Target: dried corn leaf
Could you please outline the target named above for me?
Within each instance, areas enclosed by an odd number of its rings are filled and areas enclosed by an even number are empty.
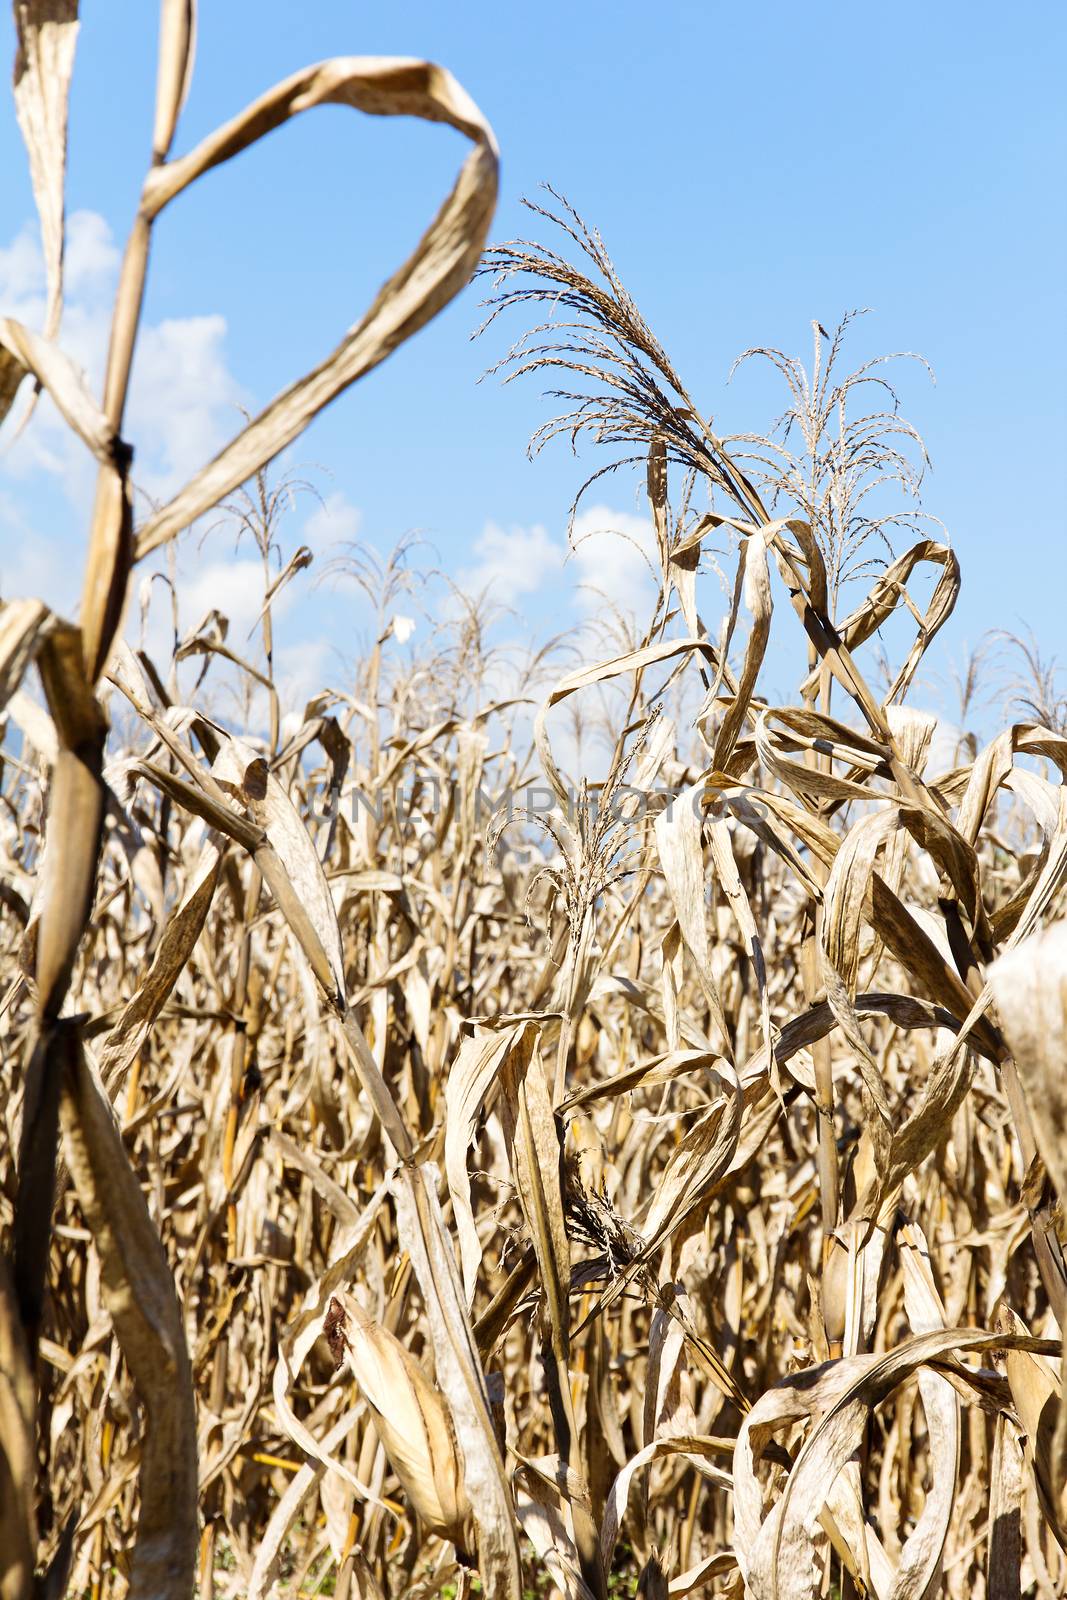
[[[196,0],[162,0],[155,119],[153,139],[153,163],[164,163],[169,153],[179,115],[185,103],[191,83],[195,54],[196,26]]]
[[[485,1591],[504,1600],[522,1600],[521,1566],[511,1500],[505,1480],[481,1366],[466,1309],[452,1245],[445,1228],[430,1168],[402,1167],[394,1182],[399,1238],[409,1254],[420,1287],[433,1343],[437,1379],[448,1405],[464,1464],[466,1487],[476,1527],[479,1571]]]
[[[1021,1078],[1034,1123],[1034,1130],[1039,1149],[1063,1203],[1067,1205],[1067,1080],[1063,1069],[1067,1058],[1067,924],[1060,923],[1022,942],[998,959],[989,970],[989,980],[1006,1035]]]
[[[750,533],[741,545],[734,594],[721,656],[723,662],[727,659],[742,595],[752,619],[739,681],[716,737],[711,763],[713,770],[726,770],[744,720],[748,713],[769,638],[773,607],[767,557],[768,543],[784,524],[780,521]]]
[[[1021,1516],[1024,1474],[1023,1452],[1016,1426],[1003,1413],[996,1418],[994,1445],[991,1467],[989,1533],[987,1572],[990,1600],[1021,1600],[1022,1552]]]
[[[770,1055],[773,1049],[765,955],[749,897],[740,878],[728,827],[724,819],[712,817],[708,827],[708,839],[717,879],[731,906],[751,962],[759,996],[761,1025],[765,1045]]]
[[[80,629],[58,624],[50,630],[39,652],[39,667],[60,745],[53,768],[48,823],[47,881],[43,892],[36,956],[39,1015],[48,1022],[58,1016],[67,991],[79,943],[90,914],[106,794],[101,778],[105,724],[85,676]]]
[[[1061,1402],[1060,1385],[1049,1363],[1028,1350],[1007,1348],[1005,1364],[1015,1408],[1026,1437],[1025,1455],[1035,1479],[1039,1499],[1051,1529],[1063,1548],[1067,1549],[1067,1532],[1060,1506],[1065,1480],[1062,1466],[1056,1458],[1056,1424]],[[1029,1331],[1023,1321],[1005,1305],[998,1312],[998,1327],[1020,1338],[1027,1337]]]
[[[498,1080],[505,1059],[514,1050],[528,1058],[537,1037],[537,1029],[527,1022],[501,1030],[480,1030],[463,1044],[449,1072],[445,1093],[445,1170],[451,1197],[467,1305],[471,1306],[482,1258],[482,1251],[471,1207],[467,1161],[483,1106]]]
[[[287,1549],[288,1536],[308,1500],[327,1470],[320,1458],[301,1465],[273,1511],[262,1537],[258,1542],[247,1594],[249,1600],[265,1600],[274,1590]],[[349,1410],[325,1433],[317,1448],[327,1460],[333,1460],[363,1411],[361,1406]]]
[[[507,1053],[502,1062],[500,1111],[511,1170],[535,1252],[552,1326],[563,1350],[567,1348],[569,1329],[570,1244],[563,1213],[560,1140],[538,1044],[539,1030],[529,1029],[523,1049]]]
[[[216,729],[223,742],[212,768],[213,777],[244,806],[258,827],[264,831],[290,886],[282,892],[302,909],[318,950],[313,954],[304,938],[301,942],[316,974],[333,1006],[344,1006],[345,986],[344,962],[335,908],[323,869],[307,831],[288,795],[259,752]],[[260,850],[256,861],[276,895],[278,878]]]
[[[103,465],[112,466],[118,461],[125,462],[128,453],[89,391],[85,374],[51,339],[34,333],[12,318],[0,318],[0,424],[24,376],[31,374],[52,399],[63,418]]]
[[[515,1475],[515,1497],[517,1518],[538,1559],[565,1600],[596,1600],[594,1593],[583,1579],[571,1529],[568,1524],[567,1508],[548,1473],[537,1468],[552,1464],[523,1462]]]
[[[715,665],[718,658],[710,642],[705,639],[694,638],[681,640],[664,640],[569,675],[558,683],[538,710],[534,727],[535,741],[543,772],[565,811],[569,808],[567,791],[552,756],[546,726],[547,713],[556,705],[580,690],[625,674],[643,672],[646,668],[670,660],[695,654]]]
[[[272,1380],[272,1391],[277,1414],[285,1431],[322,1469],[336,1471],[366,1503],[380,1506],[384,1504],[344,1461],[331,1455],[325,1444],[317,1439],[293,1411],[289,1397],[300,1375],[303,1364],[316,1341],[321,1337],[332,1297],[350,1278],[358,1264],[378,1223],[380,1211],[388,1192],[388,1184],[383,1180],[351,1224],[347,1225],[334,1247],[328,1267],[307,1291],[297,1314],[282,1332],[278,1342],[278,1357]]]
[[[41,635],[49,623],[52,614],[39,600],[27,599],[6,602],[0,606],[0,711],[4,708],[18,689],[27,668],[35,655]]]
[[[159,1014],[172,992],[203,930],[219,879],[222,857],[217,843],[210,838],[205,844],[196,867],[188,880],[184,897],[167,922],[149,968],[105,1042],[100,1055],[100,1074],[109,1093],[113,1095],[144,1045]]]
[[[102,1295],[146,1412],[139,1486],[141,1509],[131,1563],[130,1590],[170,1600],[187,1600],[193,1580],[198,1539],[196,1418],[191,1373],[180,1309],[167,1260],[107,1102],[78,1044],[74,1044],[64,1074],[60,1107],[66,1158],[100,1263]]]
[[[945,1548],[956,1503],[960,1456],[960,1398],[947,1379],[923,1367],[917,1377],[925,1414],[931,1458],[936,1465],[929,1490],[915,1526],[905,1541],[894,1578],[891,1600],[917,1600],[936,1592],[941,1582]],[[945,1308],[934,1280],[927,1242],[918,1224],[910,1223],[901,1232],[901,1258],[906,1315],[914,1333],[919,1334],[946,1327]]]
[[[33,1374],[14,1289],[4,1258],[0,1254],[0,1597],[4,1600],[28,1600],[34,1591],[34,1569],[37,1528],[33,1492],[36,1470],[35,1414],[36,1410]]]
[[[1037,1341],[965,1329],[947,1329],[914,1336],[884,1354],[852,1357],[783,1379],[762,1397],[744,1420],[734,1455],[734,1487],[737,1552],[752,1600],[812,1600],[818,1579],[812,1531],[832,1485],[864,1434],[869,1411],[924,1364],[945,1362],[954,1352],[982,1351],[1001,1346],[1013,1348],[1048,1348]],[[808,1417],[815,1423],[793,1462],[785,1488],[765,1518],[754,1465],[774,1432]],[[923,1590],[905,1586],[900,1597],[922,1594]],[[953,1368],[958,1381],[967,1382],[966,1368]]]
[[[668,887],[681,933],[692,958],[713,1019],[720,1033],[724,1054],[731,1056],[732,1048],[720,997],[711,966],[706,913],[702,837],[703,820],[701,808],[705,784],[701,781],[675,798],[670,806],[656,819],[655,830],[660,866]]]
[[[154,168],[146,180],[142,201],[143,215],[150,223],[168,203],[202,175],[306,110],[325,104],[348,105],[373,115],[408,115],[447,123],[475,143],[452,191],[413,255],[380,290],[372,306],[325,361],[283,392],[168,503],[148,519],[137,537],[138,560],[174,537],[280,452],[331,399],[374,367],[439,312],[467,283],[479,259],[496,202],[498,161],[493,133],[475,104],[445,69],[411,59],[341,57],[304,69],[274,87],[184,157]]]
[[[605,1569],[609,1571],[625,1514],[635,1475],[658,1460],[678,1456],[685,1458],[709,1481],[724,1489],[732,1489],[732,1475],[714,1462],[722,1453],[720,1441],[699,1436],[679,1434],[659,1437],[638,1451],[615,1478],[606,1505],[601,1530],[601,1551]]]
[[[29,158],[30,172],[40,221],[47,282],[45,338],[52,338],[58,329],[62,310],[62,285],[64,242],[64,200],[69,92],[78,30],[78,0],[15,0],[14,10],[17,38],[17,50],[14,74],[14,95],[16,112]]]
[[[331,1300],[325,1323],[331,1347],[343,1358],[370,1408],[381,1443],[412,1505],[429,1530],[465,1549],[468,1535],[466,1526],[471,1509],[450,1413],[444,1399],[401,1342],[383,1326],[370,1317],[354,1296],[340,1288]]]
[[[724,1061],[718,1069],[709,1069],[709,1076],[719,1092],[709,1109],[677,1144],[655,1189],[643,1229],[644,1244],[642,1254],[647,1257],[673,1233],[703,1212],[721,1181],[729,1170],[738,1146],[745,1100],[741,1085],[732,1067]]]
[[[906,594],[904,586],[916,567],[925,563],[940,566],[942,570],[918,627],[917,637],[883,701],[887,707],[903,697],[911,683],[923,654],[954,610],[961,583],[960,565],[956,554],[950,547],[931,540],[922,540],[886,568],[863,603],[840,626],[839,630],[845,646],[852,651],[878,630],[901,604]]]

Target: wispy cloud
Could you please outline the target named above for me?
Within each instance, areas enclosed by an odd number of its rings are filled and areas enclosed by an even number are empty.
[[[239,408],[247,399],[244,391],[227,367],[224,348],[227,325],[221,314],[176,318],[145,327],[140,335],[131,379],[129,432],[140,448],[133,475],[140,488],[158,498],[174,492],[244,424]]]
[[[643,617],[650,612],[656,593],[654,532],[649,518],[601,505],[593,505],[582,510],[575,519],[571,541],[578,585],[574,602],[586,613],[599,612],[606,603],[626,616]]]
[[[335,546],[357,540],[363,526],[363,513],[340,490],[325,496],[306,519],[303,526],[302,539],[317,556],[331,552]]]
[[[600,504],[583,509],[575,520],[569,544],[564,535],[554,536],[541,524],[504,526],[489,521],[472,548],[477,561],[459,570],[457,584],[469,596],[488,590],[494,600],[509,606],[528,598],[557,594],[566,581],[569,604],[581,616],[601,614],[606,606],[627,615],[644,615],[654,601],[656,590],[654,573],[655,543],[650,519]]]
[[[557,580],[565,562],[567,551],[564,543],[553,539],[541,524],[530,527],[514,526],[506,530],[494,522],[488,522],[474,546],[475,564],[461,570],[457,577],[457,584],[467,595],[476,596],[488,590],[494,600],[509,605]]]
[[[227,365],[225,346],[227,326],[224,316],[210,312],[143,325],[134,358],[126,433],[136,449],[134,483],[154,498],[167,497],[214,454],[241,425],[239,406],[247,402],[247,394]],[[119,252],[107,221],[95,211],[78,211],[69,218],[66,255],[66,296],[60,341],[65,351],[85,372],[92,390],[101,392],[112,305],[119,267]],[[26,483],[39,475],[60,482],[70,503],[83,516],[91,504],[95,473],[92,461],[44,397],[24,435],[11,446],[4,466]],[[45,279],[38,230],[29,223],[0,252],[0,310],[36,329],[42,325],[45,305]]]

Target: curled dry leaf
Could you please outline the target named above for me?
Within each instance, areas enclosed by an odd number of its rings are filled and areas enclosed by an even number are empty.
[[[917,566],[929,564],[942,568],[925,613],[919,622],[916,640],[884,698],[886,707],[902,698],[911,683],[923,655],[954,609],[961,583],[959,559],[951,547],[928,539],[919,542],[886,568],[865,600],[840,627],[843,642],[851,652],[873,634],[901,604],[903,587]]]
[[[482,1109],[498,1083],[503,1063],[513,1050],[530,1053],[538,1031],[532,1023],[521,1023],[501,1030],[482,1029],[464,1041],[450,1069],[445,1091],[446,1118],[444,1160],[458,1239],[464,1286],[468,1306],[473,1298],[482,1252],[471,1207],[468,1156]]]
[[[437,66],[411,59],[350,57],[333,59],[305,69],[278,84],[186,156],[153,169],[145,182],[141,212],[149,224],[170,201],[197,179],[302,112],[324,104],[347,105],[373,115],[406,115],[449,124],[475,144],[448,198],[411,257],[383,286],[370,309],[319,366],[285,390],[138,532],[137,559],[170,540],[257,471],[301,433],[321,407],[379,363],[441,310],[469,280],[481,254],[496,201],[498,163],[494,137],[481,112],[451,74]]]
[[[0,605],[0,710],[4,709],[18,689],[29,664],[36,653],[39,641],[51,618],[48,608],[40,601],[28,599],[6,602]]]
[[[540,707],[535,720],[535,740],[543,771],[565,811],[569,808],[568,793],[552,756],[546,725],[547,714],[552,708],[583,688],[610,681],[628,673],[637,672],[665,661],[696,655],[705,658],[713,667],[717,661],[717,654],[707,639],[665,640],[591,667],[585,668],[560,680]]]
[[[306,829],[287,794],[260,753],[216,729],[223,739],[212,769],[212,774],[244,807],[267,838],[281,871],[261,851],[257,858],[264,875],[290,920],[296,915],[305,931],[301,943],[330,1002],[341,1009],[345,1003],[344,964],[336,913],[325,874]]]
[[[36,950],[36,973],[39,1015],[48,1023],[60,1013],[73,969],[79,943],[90,914],[104,812],[103,757],[105,722],[85,675],[82,634],[78,628],[58,624],[50,629],[39,651],[38,662],[59,745],[53,768],[49,810],[48,882],[45,887]]]
[[[196,0],[162,0],[155,122],[153,137],[153,161],[158,164],[165,161],[169,153],[177,122],[190,88],[195,56],[196,25]]]
[[[600,1535],[604,1567],[609,1570],[634,1479],[638,1472],[649,1467],[656,1461],[678,1456],[688,1459],[706,1479],[728,1490],[732,1488],[732,1477],[715,1462],[722,1454],[720,1443],[709,1438],[679,1434],[667,1434],[650,1442],[629,1460],[614,1480],[606,1505]]]
[[[905,1379],[929,1363],[943,1364],[952,1353],[1007,1348],[1049,1348],[1048,1344],[1018,1335],[1002,1335],[965,1329],[944,1329],[908,1338],[892,1351],[834,1361],[782,1380],[759,1399],[743,1422],[734,1455],[734,1493],[737,1518],[736,1549],[752,1600],[812,1600],[818,1581],[813,1529],[835,1481],[862,1437],[870,1411]],[[805,1419],[813,1424],[791,1467],[783,1492],[765,1517],[755,1465],[774,1432]],[[922,1570],[939,1556],[938,1532],[944,1505],[939,1501],[937,1519],[916,1534],[921,1546],[914,1564],[909,1555],[899,1579],[901,1596],[927,1592],[915,1586]],[[958,1382],[967,1382],[967,1370],[958,1365],[952,1368]]]
[[[452,1244],[444,1224],[431,1168],[426,1165],[400,1167],[394,1182],[398,1236],[409,1253],[423,1299],[432,1340],[438,1383],[446,1400],[463,1463],[465,1485],[476,1529],[479,1573],[486,1590],[504,1600],[520,1600],[522,1592],[521,1567],[512,1503],[504,1475],[483,1370],[466,1310]]]
[[[47,282],[45,338],[55,337],[61,317],[64,243],[64,200],[69,92],[78,30],[78,0],[15,0],[14,9],[17,43],[14,79],[15,108],[29,159],[30,172],[40,221]]]
[[[141,1508],[131,1565],[131,1590],[169,1600],[186,1600],[192,1584],[197,1548],[197,1443],[193,1385],[181,1314],[170,1268],[108,1103],[87,1062],[78,1040],[73,1041],[65,1063],[60,1107],[65,1155],[99,1261],[102,1296],[146,1412],[139,1485]]]
[[[347,1367],[371,1409],[376,1429],[391,1463],[413,1507],[429,1530],[466,1549],[471,1508],[466,1487],[463,1463],[446,1401],[400,1341],[368,1315],[353,1295],[339,1289],[327,1308],[323,1329],[336,1361]]]
[[[222,857],[218,844],[209,837],[188,883],[183,900],[169,918],[148,970],[105,1041],[100,1058],[100,1076],[110,1093],[115,1091],[144,1045],[154,1024],[186,965],[205,924],[218,883]]]
[[[4,1258],[0,1255],[0,1595],[3,1600],[26,1600],[33,1592],[37,1528],[32,1490],[35,1476],[35,1421],[36,1403],[32,1369],[14,1287]]]
[[[1063,1069],[1067,1058],[1067,924],[1061,923],[1022,942],[1001,957],[990,968],[989,979],[1003,1027],[1017,1065],[1034,1123],[1034,1133],[1042,1156],[1063,1203],[1067,1206],[1067,1078]]]
[[[36,334],[11,318],[0,318],[0,423],[6,414],[24,377],[32,374],[40,387],[49,394],[63,418],[103,466],[126,460],[127,453],[114,429],[90,394],[85,375],[52,339]]]

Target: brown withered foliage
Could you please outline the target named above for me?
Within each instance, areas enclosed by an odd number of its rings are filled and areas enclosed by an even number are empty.
[[[1028,714],[987,739],[909,704],[924,655],[956,604],[961,573],[954,549],[916,524],[923,446],[871,365],[837,378],[843,337],[816,328],[813,368],[769,350],[790,391],[782,430],[725,437],[702,413],[591,229],[562,203],[537,224],[564,230],[564,251],[522,241],[484,250],[497,188],[492,130],[448,72],[422,62],[344,58],[297,72],[183,157],[170,155],[196,35],[192,0],[163,0],[154,154],[125,254],[102,397],[95,397],[59,347],[67,97],[78,21],[76,0],[18,0],[16,98],[41,218],[50,293],[44,334],[0,319],[0,408],[43,388],[100,465],[77,622],[21,596],[0,607],[0,921],[6,958],[0,973],[0,1596],[342,1596],[717,1595],[758,1599],[1058,1596],[1067,1584],[1065,1269],[1067,739],[1057,719]],[[476,603],[452,607],[422,653],[402,654],[409,567],[354,550],[342,565],[373,599],[377,629],[352,678],[284,720],[274,672],[272,602],[311,562],[303,547],[274,571],[271,461],[331,398],[374,367],[465,286],[481,262],[491,317],[541,318],[504,359],[507,374],[555,373],[563,412],[544,429],[609,451],[595,475],[636,464],[646,488],[658,595],[648,618],[605,621],[611,653],[587,653],[562,676],[551,652],[503,672]],[[154,219],[178,192],[291,117],[325,103],[449,122],[472,146],[453,189],[416,250],[322,365],[282,393],[176,495],[134,527],[124,406]],[[122,626],[135,565],[225,504],[264,553],[264,599],[255,660],[234,649],[218,616],[158,660],[126,642]],[[776,636],[801,642],[796,695],[772,703],[767,649]],[[568,714],[595,727],[607,753],[596,781],[564,753]],[[242,689],[243,722],[209,698],[222,679]],[[535,783],[551,804],[488,806]]]

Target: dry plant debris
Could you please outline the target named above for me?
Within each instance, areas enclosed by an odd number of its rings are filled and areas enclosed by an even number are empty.
[[[100,465],[77,624],[18,596],[0,609],[3,1138],[0,1142],[0,1595],[26,1597],[268,1596],[588,1595],[1050,1599],[1067,1588],[1064,1405],[1067,732],[1050,712],[946,749],[935,717],[904,702],[961,583],[956,553],[914,523],[923,452],[879,366],[838,378],[842,339],[816,326],[813,368],[767,350],[790,390],[782,432],[722,438],[701,414],[593,232],[565,205],[539,213],[571,254],[521,241],[485,251],[498,167],[492,130],[448,72],[417,60],[336,59],[295,72],[182,158],[169,153],[193,64],[193,0],[163,0],[153,160],[125,253],[101,398],[59,348],[67,100],[78,20],[76,0],[17,0],[16,100],[41,220],[49,293],[44,332],[0,320],[0,408],[44,389]],[[271,602],[310,562],[305,549],[273,576],[269,463],[334,396],[384,359],[467,284],[479,264],[491,283],[490,322],[516,311],[544,318],[505,358],[507,374],[555,373],[563,409],[534,442],[584,435],[645,476],[659,596],[648,620],[604,627],[611,648],[543,688],[488,700],[478,608],[462,613],[449,646],[406,673],[389,653],[405,568],[355,553],[354,575],[378,602],[378,640],[345,692],[322,692],[283,739],[273,668]],[[453,189],[415,251],[328,357],[284,391],[174,497],[135,528],[124,407],[154,220],[176,194],[289,119],[324,103],[450,123],[472,145]],[[235,652],[218,617],[158,661],[122,642],[134,566],[239,490],[238,514],[264,552],[263,667]],[[559,736],[567,714],[595,701],[610,736],[607,778],[572,790]],[[760,694],[772,626],[807,642],[795,700],[773,705]],[[479,797],[519,789],[533,771],[551,787],[550,810],[485,818]],[[232,672],[267,709],[235,727],[206,698],[216,673]],[[909,618],[915,635],[877,690],[864,646]],[[713,636],[698,608],[698,577],[715,558],[734,567]],[[900,557],[873,558],[903,528],[919,536]],[[531,765],[519,703],[537,693]],[[178,666],[196,657],[200,678],[184,700]]]

